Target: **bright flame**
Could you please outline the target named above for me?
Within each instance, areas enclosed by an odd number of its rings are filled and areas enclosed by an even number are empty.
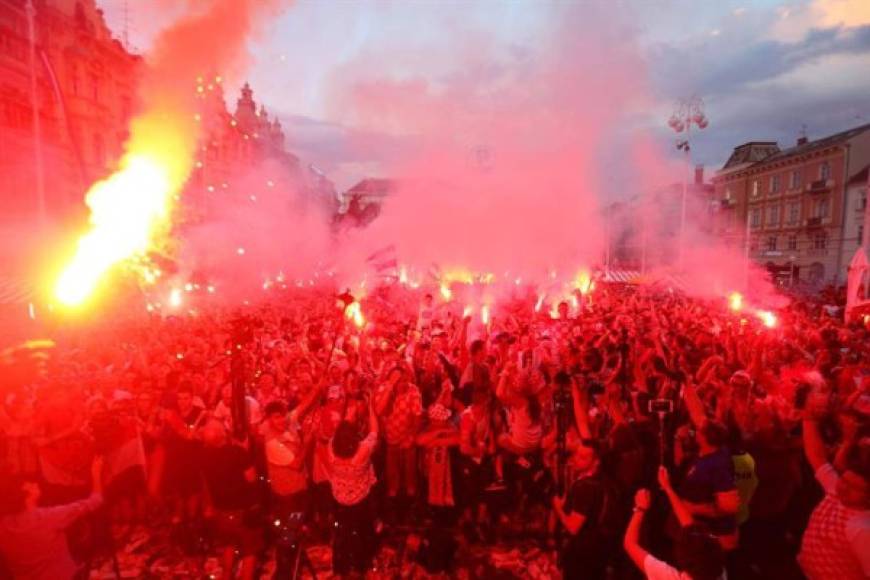
[[[484,325],[488,326],[490,322],[490,308],[487,304],[481,307],[481,320]]]
[[[180,289],[176,288],[171,290],[168,302],[171,307],[175,308],[179,307],[182,303],[182,293]]]
[[[540,312],[544,303],[544,302],[546,295],[545,293],[542,293],[539,297],[535,305],[534,310],[536,312]]]
[[[757,315],[761,320],[764,325],[769,328],[774,328],[777,324],[777,318],[775,314],[769,311],[758,311]]]
[[[346,313],[346,317],[351,320],[358,328],[362,328],[365,325],[366,321],[361,311],[361,307],[359,302],[354,302],[347,306]]]
[[[734,292],[729,295],[729,305],[730,309],[736,312],[740,311],[743,306],[743,297],[739,292]]]
[[[463,311],[463,318],[465,318],[469,316],[473,313],[473,309],[472,306],[466,306]]]
[[[440,290],[441,296],[447,301],[451,301],[453,294],[447,282],[442,282],[440,286]]]
[[[143,154],[130,154],[122,161],[120,170],[106,179],[93,184],[85,200],[91,211],[91,230],[80,238],[74,258],[60,276],[55,289],[56,296],[64,304],[70,306],[84,302],[93,291],[100,280],[111,267],[126,259],[137,256],[144,257],[157,234],[168,225],[172,198],[182,184],[173,180],[173,170],[161,162],[166,160]]]
[[[592,279],[590,273],[584,270],[579,272],[576,278],[575,282],[575,286],[580,292],[583,295],[587,294],[593,287]]]

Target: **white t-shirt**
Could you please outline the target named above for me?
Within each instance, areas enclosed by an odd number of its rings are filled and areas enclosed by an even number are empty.
[[[648,580],[691,580],[691,578],[687,573],[682,572],[649,554],[644,559],[644,572]],[[727,575],[724,569],[718,580],[727,580]]]

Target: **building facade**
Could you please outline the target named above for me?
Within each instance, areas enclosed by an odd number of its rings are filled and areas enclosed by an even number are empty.
[[[256,199],[257,195],[267,195],[274,191],[301,205],[300,210],[309,209],[313,206],[324,211],[325,216],[331,216],[338,210],[338,197],[333,183],[315,167],[302,164],[299,158],[285,149],[285,137],[280,121],[276,118],[270,118],[265,106],[256,102],[252,88],[247,83],[241,88],[233,113],[227,108],[221,76],[199,78],[196,89],[200,98],[197,116],[202,126],[200,149],[191,178],[185,192],[186,208],[197,215],[193,219],[206,219],[209,212],[219,206],[227,195]]]
[[[0,188],[0,203],[6,217],[15,219],[36,214],[39,207],[37,173],[41,160],[45,207],[55,217],[81,205],[83,194],[91,183],[105,173],[106,169],[120,154],[127,137],[127,127],[135,105],[135,90],[142,63],[141,58],[129,52],[114,38],[94,0],[33,0],[33,60],[26,0],[0,0]],[[31,89],[31,73],[36,79],[36,107]],[[34,108],[39,114],[38,134],[34,125]]]
[[[781,282],[841,283],[845,280],[848,250],[858,247],[856,233],[849,227],[853,217],[848,211],[849,185],[870,163],[870,124],[813,141],[801,137],[794,147],[782,150],[774,142],[751,142],[738,146],[714,179],[714,194],[718,204],[715,222],[716,232],[729,243],[746,251],[752,260],[765,267]]]

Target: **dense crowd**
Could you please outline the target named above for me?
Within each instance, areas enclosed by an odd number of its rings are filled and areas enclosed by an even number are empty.
[[[347,304],[326,290],[293,291],[244,312],[206,308],[194,315],[139,318],[59,336],[42,375],[25,379],[7,372],[0,408],[0,551],[9,577],[58,579],[84,574],[97,546],[111,545],[128,525],[171,525],[173,541],[189,551],[222,549],[224,577],[253,578],[264,558],[275,558],[278,579],[306,570],[304,543],[331,543],[334,574],[354,577],[369,572],[383,535],[418,530],[423,540],[416,558],[429,572],[450,572],[458,544],[488,545],[523,537],[557,553],[564,578],[747,578],[870,578],[870,330],[859,321],[846,326],[822,300],[794,299],[771,329],[750,312],[733,312],[724,301],[704,300],[646,287],[606,286],[558,306],[558,317],[535,308],[534,296],[501,301],[488,320],[463,315],[463,305],[397,285],[376,290],[360,302],[365,324],[347,316]]]

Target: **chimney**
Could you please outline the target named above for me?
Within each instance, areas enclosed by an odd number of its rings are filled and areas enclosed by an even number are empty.
[[[805,135],[801,135],[797,140],[797,146],[801,146],[807,144],[808,140],[808,139]]]
[[[694,181],[695,185],[702,185],[704,182],[704,165],[695,165]]]

